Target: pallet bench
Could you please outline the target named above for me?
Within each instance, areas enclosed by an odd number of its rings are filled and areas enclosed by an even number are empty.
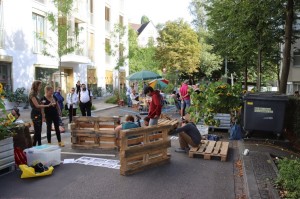
[[[167,153],[167,148],[171,147],[171,142],[168,136],[168,131],[173,127],[169,125],[158,125],[156,126],[144,127],[125,130],[121,130],[120,133],[121,138],[120,139],[120,175],[129,175],[143,170],[151,167],[161,165],[169,162],[170,158]]]
[[[158,125],[170,125],[171,127],[171,128],[168,133],[169,134],[173,130],[178,127],[179,121],[177,119],[163,118],[158,120]]]
[[[117,126],[119,121],[119,117],[73,117],[73,124],[71,124],[71,138],[72,148],[90,149],[92,148],[109,149],[113,149],[117,148],[117,135],[115,131],[115,127]]]
[[[193,158],[195,155],[199,155],[203,156],[205,160],[209,160],[213,157],[220,157],[221,159],[221,161],[226,161],[229,147],[229,142],[220,141],[216,141],[204,140],[205,141],[200,141],[202,142],[198,147],[194,147],[190,149],[189,153],[189,157]]]

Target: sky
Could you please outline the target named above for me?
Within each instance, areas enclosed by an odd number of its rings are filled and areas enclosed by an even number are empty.
[[[125,6],[126,6],[128,17],[131,23],[140,23],[142,15],[146,15],[156,26],[159,23],[164,23],[169,20],[175,20],[179,18],[184,18],[184,20],[190,23],[191,21],[191,16],[190,16],[188,7],[191,0],[126,0]]]

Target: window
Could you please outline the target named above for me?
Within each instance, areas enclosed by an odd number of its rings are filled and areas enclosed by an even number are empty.
[[[11,77],[11,64],[7,63],[2,63],[4,62],[0,63],[0,83],[2,83],[2,85],[3,85],[5,89],[11,90],[11,84],[12,86]]]
[[[33,42],[34,40],[33,47],[33,51],[37,53],[43,52],[42,51],[44,47],[43,40],[44,38],[45,40],[45,18],[42,16],[34,13],[32,14],[33,32]]]
[[[300,51],[295,51],[294,54],[293,58],[294,64],[294,66],[300,67]]]
[[[110,21],[110,8],[106,7],[105,8],[105,19],[106,21]]]

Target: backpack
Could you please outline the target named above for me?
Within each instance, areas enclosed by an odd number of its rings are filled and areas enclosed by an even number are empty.
[[[80,102],[80,99],[81,89],[78,94],[78,98]],[[90,90],[88,88],[88,93],[91,101],[91,99]]]

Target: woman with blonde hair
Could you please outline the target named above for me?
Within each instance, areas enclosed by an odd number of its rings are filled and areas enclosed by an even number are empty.
[[[41,140],[42,122],[46,121],[45,120],[45,116],[44,113],[43,108],[48,107],[50,106],[48,105],[43,105],[41,102],[39,95],[40,91],[42,87],[42,82],[39,80],[35,80],[32,84],[32,86],[29,95],[29,102],[32,109],[31,112],[31,118],[33,123],[34,131],[34,137],[33,146],[36,146],[36,144],[41,145]]]
[[[54,94],[53,87],[49,86],[46,86],[45,89],[45,94],[41,101],[43,101],[45,105],[50,105],[44,109],[47,127],[47,140],[50,145],[51,143],[51,131],[52,123],[54,123],[54,126],[59,146],[62,147],[64,146],[63,142],[61,142],[61,136],[59,126],[59,117],[61,116],[61,112],[60,107],[58,103],[58,100]]]

